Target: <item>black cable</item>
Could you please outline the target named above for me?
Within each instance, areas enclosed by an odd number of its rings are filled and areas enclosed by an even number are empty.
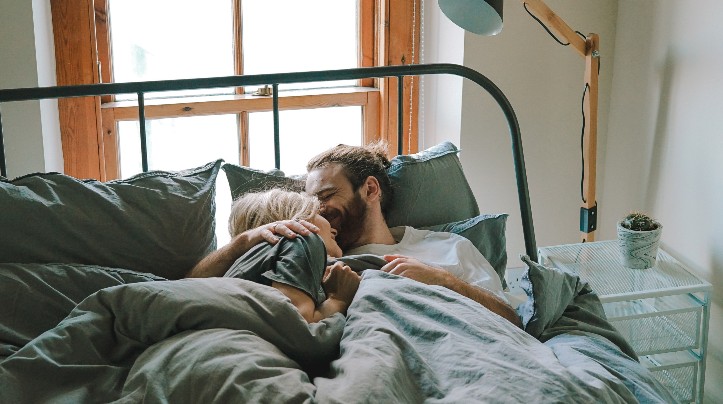
[[[566,46],[570,45],[570,43],[564,43],[557,38],[542,21],[533,14],[531,13],[527,7],[527,3],[523,3],[524,8],[530,16],[538,22],[547,32],[551,37],[561,45]]]
[[[581,145],[581,151],[582,171],[580,184],[580,188],[581,196],[583,203],[587,203],[584,193],[585,166],[584,144],[586,120],[585,112],[584,108],[585,102],[585,97],[590,87],[588,83],[586,83],[582,98],[582,105],[581,109],[582,115]]]
[[[581,147],[581,151],[582,171],[580,183],[580,192],[583,203],[587,203],[584,193],[585,167],[584,142],[585,135],[586,117],[584,107],[585,97],[590,88],[589,83],[585,83],[585,87],[583,92],[581,106],[582,112]],[[566,46],[570,45],[570,43],[564,43],[558,39],[542,21],[529,11],[527,3],[523,3],[525,11],[543,27],[551,37],[561,45]],[[587,41],[587,36],[576,30],[574,32]],[[600,61],[598,59],[598,76],[599,76],[601,65]]]

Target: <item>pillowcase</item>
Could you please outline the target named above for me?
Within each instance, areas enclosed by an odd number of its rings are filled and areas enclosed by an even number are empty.
[[[480,214],[476,200],[464,174],[458,155],[459,150],[451,142],[445,142],[415,154],[395,156],[392,160],[388,172],[393,190],[391,206],[386,218],[388,225],[392,227],[404,225],[417,228],[464,220]]]
[[[124,180],[117,180],[104,183],[96,180],[80,180],[58,173],[32,174],[10,181],[0,180],[0,263],[77,263],[129,269],[140,272],[148,272],[170,279],[179,279],[207,254],[216,249],[215,228],[215,183],[222,159],[201,167],[179,172],[154,171],[140,174]]]
[[[77,264],[0,264],[0,307],[4,307],[0,312],[0,359],[7,357],[44,332],[54,327],[70,313],[73,308],[85,298],[103,288],[129,283],[165,280],[158,276],[121,269]]]
[[[226,175],[231,192],[232,199],[235,200],[246,193],[263,191],[273,188],[280,188],[300,192],[304,190],[305,186],[305,182],[302,177],[286,177],[282,171],[278,170],[273,170],[266,172],[242,166],[226,163],[222,167]]]
[[[387,215],[387,224],[391,227],[406,225],[418,228],[463,220],[479,215],[478,205],[464,174],[457,154],[459,150],[451,142],[444,142],[421,152],[410,155],[401,155],[393,158],[387,171],[394,191],[390,209]],[[231,191],[231,195],[234,200],[245,193],[264,190],[275,187],[280,187],[293,190],[302,191],[306,185],[303,176],[291,177],[284,177],[282,172],[278,171],[265,172],[227,163],[223,165]]]
[[[506,221],[509,214],[484,214],[468,219],[445,224],[423,227],[419,229],[454,233],[462,236],[471,241],[492,266],[500,277],[504,289],[508,286],[505,279],[507,261],[506,242]]]

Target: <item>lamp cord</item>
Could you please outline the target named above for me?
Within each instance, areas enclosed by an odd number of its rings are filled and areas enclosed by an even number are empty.
[[[581,151],[582,171],[580,183],[580,192],[583,203],[587,203],[586,199],[584,195],[585,166],[584,143],[584,137],[586,122],[586,117],[584,107],[585,97],[590,89],[589,83],[585,83],[585,86],[582,97],[582,118],[581,141]],[[564,46],[570,45],[570,42],[564,43],[555,36],[545,24],[528,9],[527,3],[523,3],[524,8],[528,14],[540,24],[555,41]],[[574,32],[583,38],[587,41],[587,37],[579,31]],[[601,64],[598,59],[598,76],[600,72]]]
[[[580,185],[580,192],[583,203],[587,203],[584,193],[585,167],[584,141],[585,135],[586,117],[584,107],[585,97],[588,92],[590,87],[588,83],[585,83],[585,87],[583,92],[581,104],[582,120],[582,126],[580,140],[581,159],[582,165]]]

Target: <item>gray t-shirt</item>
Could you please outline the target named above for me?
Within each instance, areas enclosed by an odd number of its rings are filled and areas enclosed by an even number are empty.
[[[316,233],[308,236],[301,236],[291,239],[282,238],[277,244],[273,245],[264,242],[255,246],[237,260],[223,276],[243,279],[270,286],[272,281],[282,283],[296,288],[308,294],[314,301],[317,306],[327,298],[321,284],[327,263],[327,253],[322,239]]]

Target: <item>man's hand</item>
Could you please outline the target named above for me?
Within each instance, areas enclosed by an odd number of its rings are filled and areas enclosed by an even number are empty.
[[[416,259],[410,257],[398,255],[386,255],[382,257],[388,262],[380,270],[388,273],[405,277],[430,285],[435,285],[448,287],[451,277],[455,276],[445,270],[427,265]]]
[[[235,236],[229,243],[208,255],[199,262],[186,275],[186,277],[216,277],[223,276],[235,261],[256,245],[264,241],[274,244],[279,242],[280,236],[288,238],[294,238],[300,235],[307,235],[312,232],[317,233],[320,229],[310,222],[303,220],[286,220],[263,225],[256,228],[245,231]]]

